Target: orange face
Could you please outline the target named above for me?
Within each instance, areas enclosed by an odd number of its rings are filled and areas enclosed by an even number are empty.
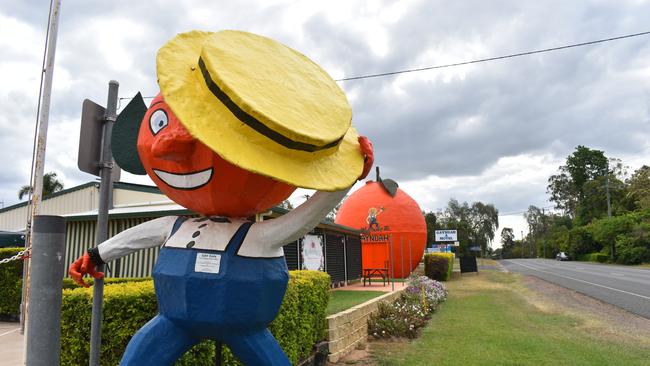
[[[183,126],[159,94],[152,102],[140,126],[137,145],[139,156],[147,173],[162,192],[175,202],[193,211],[206,215],[219,215],[233,217],[243,217],[262,212],[286,199],[297,188],[261,175],[244,170],[224,160],[209,148],[191,135]]]

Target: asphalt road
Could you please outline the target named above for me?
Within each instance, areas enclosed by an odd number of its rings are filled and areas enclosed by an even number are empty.
[[[562,262],[553,260],[535,259],[513,259],[499,261],[508,271],[531,275],[584,294],[650,319],[650,270],[620,266],[609,265],[581,262]]]

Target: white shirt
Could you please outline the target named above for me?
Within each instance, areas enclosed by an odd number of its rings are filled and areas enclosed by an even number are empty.
[[[129,254],[135,251],[165,244],[166,246],[187,248],[190,242],[195,241],[191,248],[200,249],[223,250],[244,220],[240,219],[230,219],[231,223],[206,220],[200,222],[193,218],[186,220],[175,234],[170,237],[172,227],[178,216],[168,216],[149,221],[121,232],[99,245],[98,249],[100,256],[105,263]],[[274,219],[256,223],[252,225],[237,254],[247,257],[268,258],[283,256],[282,246],[298,239],[311,230],[336,206],[349,190],[348,188],[340,191],[330,192],[318,191],[308,200],[297,208],[282,216]],[[201,224],[209,222],[211,223],[200,228]],[[194,234],[199,231],[199,235]]]

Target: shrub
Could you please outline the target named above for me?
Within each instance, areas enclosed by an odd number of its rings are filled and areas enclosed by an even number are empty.
[[[639,264],[650,260],[650,251],[646,245],[637,238],[630,235],[626,236],[622,235],[616,239],[616,245],[617,255],[616,262],[622,264]]]
[[[291,271],[289,285],[279,313],[270,328],[290,360],[295,364],[301,359],[309,355],[314,344],[324,338],[325,326],[325,311],[329,297],[330,278],[326,273],[314,271]],[[152,280],[112,284],[105,287],[101,365],[117,365],[128,342],[134,333],[158,312]],[[61,365],[79,365],[88,363],[92,301],[92,289],[76,288],[63,291]],[[214,342],[204,341],[191,349],[175,364],[185,366],[214,364]],[[240,365],[227,348],[223,348],[224,365]]]
[[[590,254],[586,254],[578,256],[577,259],[580,261],[588,261],[593,262],[606,263],[609,259],[609,255],[604,253],[588,253]]]
[[[0,316],[14,318],[20,314],[20,309],[22,286],[22,272],[23,264],[22,260],[16,260],[6,263],[0,265]],[[0,259],[10,258],[25,248],[0,248]]]
[[[425,276],[418,276],[414,275],[409,278],[409,285],[398,299],[394,303],[381,302],[378,306],[378,311],[370,316],[368,322],[368,333],[375,338],[384,338],[399,337],[414,338],[418,335],[418,330],[425,325],[430,316],[437,308],[439,303],[445,301],[447,296],[447,291],[443,284],[437,281],[432,280]]]
[[[107,285],[117,284],[129,282],[137,282],[150,281],[153,279],[150,277],[137,277],[115,278],[109,277],[104,279],[104,284]],[[83,287],[78,284],[71,278],[63,278],[63,289],[73,289]],[[90,278],[84,278],[84,281],[91,286],[94,284],[94,280],[91,276]]]
[[[451,253],[429,253],[424,256],[425,275],[430,278],[434,280],[441,281],[446,281],[450,279],[452,274],[453,268],[454,255]]]

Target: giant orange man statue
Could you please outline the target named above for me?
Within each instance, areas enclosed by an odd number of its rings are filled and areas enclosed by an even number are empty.
[[[138,250],[162,246],[153,274],[159,313],[136,333],[127,347],[120,365],[172,365],[190,347],[205,339],[219,340],[227,344],[238,358],[247,365],[290,365],[289,360],[267,328],[278,312],[289,279],[282,247],[311,230],[341,199],[356,181],[365,177],[373,163],[372,144],[364,137],[359,137],[351,124],[351,110],[343,91],[319,66],[295,50],[265,37],[239,31],[203,32],[194,31],[177,35],[160,49],[157,56],[157,73],[160,92],[147,110],[139,93],[119,116],[113,134],[114,157],[122,168],[136,174],[148,174],[162,192],[179,204],[202,215],[198,218],[164,217],[147,222],[122,232],[89,251],[70,265],[69,274],[78,282],[85,285],[82,278],[86,273],[100,279],[103,275],[94,268]],[[257,223],[247,221],[246,217],[262,212],[286,199],[298,186],[319,190],[307,202],[282,217]]]

